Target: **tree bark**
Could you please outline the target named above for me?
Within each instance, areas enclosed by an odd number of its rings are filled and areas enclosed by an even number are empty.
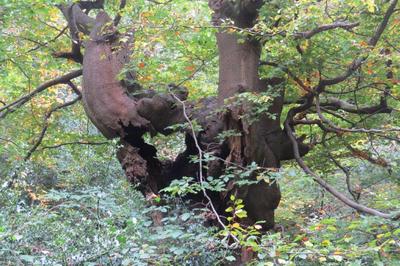
[[[252,102],[246,102],[239,105],[228,103],[236,101],[236,96],[242,93],[251,93],[257,95],[266,90],[268,85],[266,81],[260,79],[258,72],[261,50],[261,44],[251,38],[246,38],[240,42],[237,33],[228,33],[224,30],[220,30],[217,34],[217,38],[219,53],[219,79],[218,102],[219,106],[227,105],[227,110],[223,117],[224,125],[224,130],[232,130],[241,134],[229,137],[227,142],[229,151],[226,161],[243,167],[255,162],[259,166],[265,168],[276,169],[280,167],[279,144],[282,133],[279,119],[283,104],[281,99],[275,99],[269,111],[275,115],[277,119],[271,119],[264,113],[254,121],[250,121],[243,116],[250,113],[252,108]],[[233,193],[239,198],[243,199],[248,216],[245,222],[251,224],[257,221],[265,221],[265,229],[274,227],[274,211],[278,206],[281,195],[277,183],[272,180],[269,184],[263,181],[251,185],[239,187],[235,186],[229,194]],[[257,13],[257,8],[260,4],[252,3],[258,1],[249,1],[253,6],[236,5],[231,1],[211,1],[209,3],[214,12],[214,24],[220,27],[222,18],[231,18],[237,27],[252,27]],[[253,173],[249,178],[255,180],[257,173]]]

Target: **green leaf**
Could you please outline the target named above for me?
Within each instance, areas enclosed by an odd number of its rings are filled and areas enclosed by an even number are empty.
[[[126,236],[122,235],[119,235],[115,238],[118,240],[119,244],[123,246],[126,245],[127,241],[127,240]]]
[[[181,215],[181,219],[184,221],[186,221],[191,217],[191,213],[185,213]]]
[[[30,255],[21,255],[20,258],[22,260],[29,263],[34,263],[35,259],[35,257]]]
[[[233,207],[228,207],[225,211],[225,212],[229,212],[228,213],[233,211],[234,210]]]

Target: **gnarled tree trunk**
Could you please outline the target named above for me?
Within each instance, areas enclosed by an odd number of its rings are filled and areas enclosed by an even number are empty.
[[[130,41],[121,45],[119,35],[113,22],[104,11],[100,11],[95,19],[87,15],[88,8],[102,8],[102,1],[97,1],[99,5],[86,7],[79,3],[59,6],[69,23],[71,35],[75,42],[70,57],[80,61],[80,50],[76,51],[76,43],[80,43],[78,31],[89,35],[88,39],[81,44],[86,48],[83,57],[83,101],[86,113],[97,128],[108,138],[120,138],[123,145],[117,155],[130,181],[139,185],[139,189],[146,195],[150,197],[169,184],[171,180],[187,176],[197,177],[199,173],[199,166],[190,162],[190,156],[198,154],[198,147],[205,152],[211,152],[220,159],[208,163],[208,167],[200,170],[209,176],[217,178],[223,174],[228,166],[233,164],[243,168],[254,162],[264,169],[275,170],[280,167],[281,160],[293,158],[292,148],[281,127],[279,119],[283,104],[283,93],[279,91],[272,101],[268,111],[275,119],[265,113],[253,120],[245,117],[252,111],[252,104],[249,100],[233,104],[243,92],[257,95],[267,90],[269,85],[274,85],[281,80],[261,80],[258,73],[262,45],[250,37],[239,43],[237,34],[220,30],[217,37],[220,58],[219,69],[219,88],[217,98],[202,99],[201,109],[191,108],[194,104],[186,100],[187,93],[185,89],[171,86],[173,95],[158,95],[151,91],[146,91],[134,96],[128,93],[128,84],[135,82],[135,74],[131,72],[128,80],[121,80],[117,78],[124,65],[128,62],[133,36],[129,36]],[[228,192],[212,195],[213,203],[222,215],[231,193],[243,199],[249,216],[242,222],[249,224],[262,220],[266,222],[263,228],[268,229],[274,227],[274,211],[280,202],[280,191],[276,182],[261,182],[239,187],[232,180],[228,186]],[[168,134],[167,127],[178,123],[184,123],[188,117],[184,115],[184,108],[190,119],[195,119],[204,129],[195,136],[189,131],[186,135],[186,150],[173,161],[159,161],[156,157],[156,148],[144,142],[142,135],[146,132]],[[221,19],[229,18],[234,21],[235,27],[244,28],[252,27],[263,1],[244,1],[210,0],[209,5],[214,12],[213,23],[217,26],[221,26]],[[225,130],[241,133],[227,138],[224,143],[217,145],[216,136]],[[213,111],[225,106],[227,110],[221,114],[217,114]],[[254,181],[258,173],[254,172],[248,178]],[[138,85],[129,89],[137,90]]]

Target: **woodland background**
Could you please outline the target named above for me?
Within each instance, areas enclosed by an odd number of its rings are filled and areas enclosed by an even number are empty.
[[[400,261],[400,222],[360,213],[340,202],[321,187],[292,160],[284,162],[281,169],[273,174],[281,189],[282,199],[274,217],[282,230],[259,233],[257,225],[247,228],[232,222],[223,230],[205,225],[204,220],[210,211],[191,208],[182,196],[201,189],[189,178],[171,184],[160,196],[168,204],[152,205],[127,181],[115,154],[120,144],[115,140],[106,140],[87,118],[80,102],[58,108],[76,97],[67,84],[58,84],[33,95],[29,100],[0,112],[0,265],[216,265],[232,263],[238,259],[237,250],[242,248],[256,251],[250,265],[398,265]],[[268,40],[268,56],[279,61],[307,85],[318,79],[315,65],[329,65],[327,75],[336,73],[337,69],[350,63],[360,51],[369,55],[359,74],[374,83],[390,83],[389,103],[392,113],[374,115],[364,119],[356,114],[344,114],[339,111],[329,117],[339,125],[348,126],[347,119],[355,119],[366,128],[399,128],[400,94],[400,9],[398,5],[380,44],[373,49],[364,41],[383,17],[389,1],[372,0],[340,1],[285,0],[268,2],[281,6],[273,19],[297,17],[275,31],[295,32],[326,23],[326,7],[333,4],[335,12],[350,21],[359,21],[362,27],[354,32],[338,29],[321,33],[310,39],[295,40],[287,36],[276,35],[260,25],[259,31],[273,37]],[[137,71],[137,78],[144,87],[155,88],[161,84],[183,84],[188,90],[191,101],[217,94],[218,72],[218,56],[208,1],[155,1],[129,0],[123,10],[119,32],[128,31],[133,25],[136,29],[134,55],[130,66]],[[54,5],[64,1],[32,0],[26,1],[0,0],[0,108],[24,97],[44,83],[79,67],[74,61],[53,57],[56,52],[70,49],[71,41],[61,11]],[[322,143],[321,132],[313,125],[305,125],[296,131],[297,135],[307,134],[306,142],[316,146],[303,158],[307,165],[338,190],[350,197],[355,192],[360,203],[387,212],[398,211],[400,206],[400,160],[399,131],[390,132],[387,138],[378,138],[369,134],[345,134]],[[146,141],[157,146],[157,155],[161,158],[174,158],[185,149],[184,134],[179,132],[169,135],[145,136]],[[375,88],[367,88],[344,99],[363,105],[378,101],[382,91]],[[294,102],[306,93],[294,80],[286,83],[287,100]],[[109,14],[118,14],[120,1],[109,0],[105,7]],[[276,68],[268,68],[263,75],[288,77],[288,73]],[[155,225],[151,214],[157,211],[163,214],[161,225]],[[350,81],[331,89],[339,93],[353,86]],[[350,177],[336,166],[333,155],[346,170],[351,171]],[[208,178],[209,185],[215,189],[225,186]],[[233,209],[241,210],[241,202],[232,197]],[[228,236],[233,233],[240,243],[232,243]],[[223,215],[236,218],[231,209]],[[346,148],[344,142],[351,143],[353,150]],[[299,55],[296,44],[305,54]],[[389,49],[391,53],[382,53],[383,49]],[[347,182],[349,178],[352,184],[350,189]]]

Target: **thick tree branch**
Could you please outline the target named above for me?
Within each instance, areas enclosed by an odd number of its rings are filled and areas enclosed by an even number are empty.
[[[97,0],[95,1],[79,1],[77,2],[79,6],[82,10],[86,10],[86,12],[88,12],[94,9],[104,9],[104,0]]]
[[[70,87],[75,93],[76,94],[79,96],[80,96],[82,95],[81,90],[79,90],[77,86],[71,81],[68,81],[67,83]]]
[[[298,39],[302,38],[309,39],[315,35],[322,32],[338,28],[347,29],[351,29],[358,26],[361,23],[357,22],[352,23],[344,21],[338,21],[331,24],[329,24],[321,25],[311,30],[303,32],[298,32],[293,34],[294,38]]]
[[[389,7],[385,14],[383,19],[378,27],[375,32],[375,33],[370,39],[368,43],[370,46],[375,47],[387,26],[390,18],[395,11],[396,5],[397,7],[398,0],[391,0],[390,3]]]
[[[322,107],[321,106],[321,110],[324,111],[324,112],[329,114],[342,120],[351,125],[351,127],[353,127],[358,123],[356,123],[352,121],[351,121],[343,116],[339,114],[338,113],[326,108]]]
[[[296,160],[305,173],[309,174],[316,182],[335,197],[347,205],[358,211],[368,214],[381,217],[383,218],[396,220],[400,218],[400,212],[395,213],[391,214],[382,212],[365,206],[347,198],[347,197],[325,181],[308,167],[300,156],[299,149],[296,139],[292,130],[289,124],[289,120],[286,120],[285,125],[285,129],[293,145],[293,150]],[[291,110],[289,115],[293,117],[293,110]]]
[[[320,102],[319,95],[315,95],[315,103],[317,114],[319,117],[324,123],[328,124],[331,129],[338,133],[346,132],[361,133],[383,133],[387,132],[400,131],[400,128],[380,129],[375,129],[355,128],[350,128],[352,129],[347,128],[343,128],[336,126],[333,122],[328,119],[322,114]]]
[[[352,75],[362,64],[366,59],[365,57],[361,58],[358,58],[354,60],[353,61],[344,73],[333,78],[329,79],[321,79],[315,90],[318,92],[320,92],[324,91],[325,87],[328,86],[334,85],[344,81]]]
[[[52,54],[55,58],[62,58],[74,61],[75,62],[81,64],[83,60],[83,56],[80,51],[80,46],[77,46],[77,45],[73,43],[72,46],[72,52],[56,52]],[[77,48],[79,47],[79,51]]]
[[[15,109],[20,107],[27,102],[33,98],[34,96],[50,87],[60,84],[65,84],[69,82],[69,81],[82,75],[82,69],[79,69],[54,79],[46,82],[38,86],[35,90],[28,94],[11,103],[8,104],[0,108],[0,118],[3,118],[8,114],[14,111],[15,111]]]
[[[359,107],[353,104],[351,104],[343,100],[341,100],[337,98],[332,97],[328,97],[326,101],[326,102],[321,103],[321,106],[323,106],[329,109],[337,110],[340,109],[347,112],[357,114],[368,114],[387,113],[391,113],[393,109],[389,107],[388,106],[385,97],[382,97],[379,105],[372,106],[359,108]]]
[[[356,70],[364,63],[368,56],[364,56],[353,60],[353,61],[348,67],[346,71],[340,75],[330,79],[321,79],[319,83],[315,89],[316,92],[321,92],[328,86],[334,85],[344,81],[352,75],[353,75]],[[370,47],[375,47],[387,26],[390,18],[393,13],[398,2],[398,0],[391,0],[390,5],[388,9],[385,14],[383,19],[377,28],[373,36],[369,39],[368,43]]]
[[[93,2],[91,1],[80,1],[76,3],[65,5],[59,5],[57,6],[61,11],[67,21],[70,32],[71,39],[72,43],[71,52],[59,52],[52,54],[58,58],[64,58],[72,60],[78,63],[83,63],[83,56],[81,52],[81,44],[82,42],[79,36],[79,32],[83,32],[84,34],[89,35],[92,27],[94,26],[94,19],[88,16],[83,10],[86,10],[87,14],[91,9],[100,9],[104,7],[104,0],[103,0]]]
[[[121,14],[126,5],[126,0],[121,0],[120,3],[119,10],[113,22],[114,26],[117,26],[119,23],[122,17],[122,14]]]

